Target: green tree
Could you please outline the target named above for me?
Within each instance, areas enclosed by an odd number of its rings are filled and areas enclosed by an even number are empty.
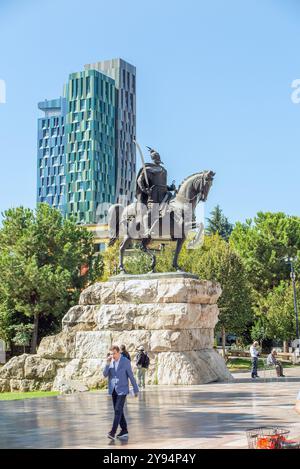
[[[270,338],[282,340],[286,342],[295,338],[296,324],[295,311],[294,313],[293,290],[292,285],[288,282],[283,281],[269,293],[266,299],[267,314],[268,322],[268,333]]]
[[[284,292],[288,290],[291,299],[291,287],[286,287],[290,280],[290,267],[285,263],[283,258],[287,255],[295,257],[300,249],[300,217],[290,216],[283,213],[265,213],[259,212],[253,220],[248,220],[244,223],[237,223],[230,237],[230,245],[238,252],[242,259],[252,288],[254,301],[253,308],[255,315],[258,319],[264,317],[268,338],[286,340],[287,336],[294,337],[295,333],[291,335],[292,324],[288,318],[287,299]],[[295,264],[296,272],[299,271],[299,262]]]
[[[13,326],[11,326],[11,328],[14,333],[12,340],[15,344],[19,346],[23,346],[23,351],[25,354],[25,347],[29,345],[34,328],[35,327],[31,324],[24,324],[23,323]]]
[[[258,341],[260,344],[261,349],[263,345],[263,341],[271,337],[269,335],[268,323],[268,319],[264,316],[259,316],[254,322],[254,323],[251,329],[251,337],[253,341]]]
[[[202,278],[219,282],[222,288],[222,294],[218,302],[220,311],[217,329],[221,330],[222,336],[223,349],[225,349],[225,340],[226,332],[229,332],[241,335],[244,331],[252,322],[252,311],[251,306],[252,302],[251,291],[242,261],[237,253],[218,234],[211,236],[205,236],[204,245],[199,249],[194,251],[188,260],[189,270],[197,274]]]
[[[83,227],[77,225],[73,219],[64,219],[59,211],[46,204],[39,204],[35,211],[22,207],[7,210],[4,214],[3,226],[0,230],[0,310],[1,317],[0,325],[8,323],[18,324],[30,317],[34,327],[31,343],[31,352],[35,353],[39,335],[39,320],[44,317],[52,316],[54,324],[58,324],[67,309],[77,301],[81,290],[101,273],[101,265],[100,258],[94,256],[93,235]],[[7,329],[5,335],[11,337],[11,333]],[[85,265],[84,274],[81,268]]]
[[[300,217],[293,216],[289,216],[283,213],[265,213],[259,212],[253,221],[248,219],[245,223],[237,223],[230,237],[230,244],[240,255],[243,261],[250,282],[257,293],[266,294],[274,287],[279,285],[282,280],[288,280],[290,276],[290,268],[282,261],[285,255],[295,256],[300,249]],[[295,267],[298,268],[299,264]]]
[[[206,233],[210,235],[218,233],[224,240],[228,241],[228,240],[233,229],[233,225],[229,222],[227,218],[223,213],[219,205],[217,205],[210,214],[210,218],[207,218],[207,222],[208,224],[206,229]]]

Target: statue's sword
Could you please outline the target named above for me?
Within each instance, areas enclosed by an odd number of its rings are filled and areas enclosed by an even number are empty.
[[[136,140],[133,140],[139,152],[142,163],[143,169],[144,174],[146,183],[149,188],[149,184],[148,177],[145,165],[144,157],[140,146]]]

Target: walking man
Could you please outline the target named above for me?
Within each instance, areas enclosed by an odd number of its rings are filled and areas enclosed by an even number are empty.
[[[256,342],[255,340],[250,348],[250,352],[252,364],[251,374],[251,378],[256,378],[260,377],[257,375],[258,359],[259,353],[257,346],[259,345],[257,341]]]
[[[150,362],[149,356],[148,355],[145,351],[143,346],[138,347],[138,352],[136,356],[136,361],[137,371],[138,383],[139,387],[145,389],[145,374],[147,369],[148,369]]]
[[[110,395],[112,395],[112,399],[114,410],[114,418],[112,428],[110,432],[106,435],[112,440],[115,440],[118,427],[120,424],[121,430],[117,436],[117,438],[127,438],[128,434],[127,423],[123,412],[126,397],[129,393],[128,379],[129,379],[133,387],[135,397],[137,397],[139,390],[133,374],[130,361],[125,357],[121,355],[120,348],[115,344],[110,351],[107,358],[107,363],[103,371],[104,377],[108,377],[108,382],[109,386],[108,390]]]

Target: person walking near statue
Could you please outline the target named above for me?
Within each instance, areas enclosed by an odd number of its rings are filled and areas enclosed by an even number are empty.
[[[126,357],[129,361],[131,361],[131,357],[128,351],[127,350],[126,345],[122,344],[121,347],[120,346],[122,356]]]
[[[150,363],[150,360],[148,355],[145,351],[143,346],[141,346],[137,348],[138,352],[136,356],[137,376],[138,380],[138,384],[141,389],[145,389],[145,375]]]
[[[107,362],[103,372],[104,377],[108,377],[108,391],[112,398],[114,410],[114,417],[111,430],[108,432],[107,437],[112,440],[116,440],[116,432],[120,424],[121,430],[117,437],[121,439],[128,437],[128,432],[127,423],[124,414],[124,406],[129,390],[128,379],[132,384],[135,397],[138,395],[139,389],[133,374],[130,361],[125,357],[121,355],[120,349],[117,345],[113,345],[107,357]]]

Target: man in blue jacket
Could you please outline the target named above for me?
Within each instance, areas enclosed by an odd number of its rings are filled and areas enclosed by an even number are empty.
[[[111,350],[107,358],[107,363],[103,371],[104,377],[108,377],[109,393],[112,397],[114,409],[114,418],[111,431],[107,434],[108,438],[115,440],[117,428],[120,424],[121,430],[117,437],[122,438],[128,437],[127,423],[124,414],[123,410],[126,398],[129,392],[128,378],[133,386],[135,397],[138,395],[139,389],[133,374],[130,361],[120,353],[120,348],[116,345],[114,345]]]

